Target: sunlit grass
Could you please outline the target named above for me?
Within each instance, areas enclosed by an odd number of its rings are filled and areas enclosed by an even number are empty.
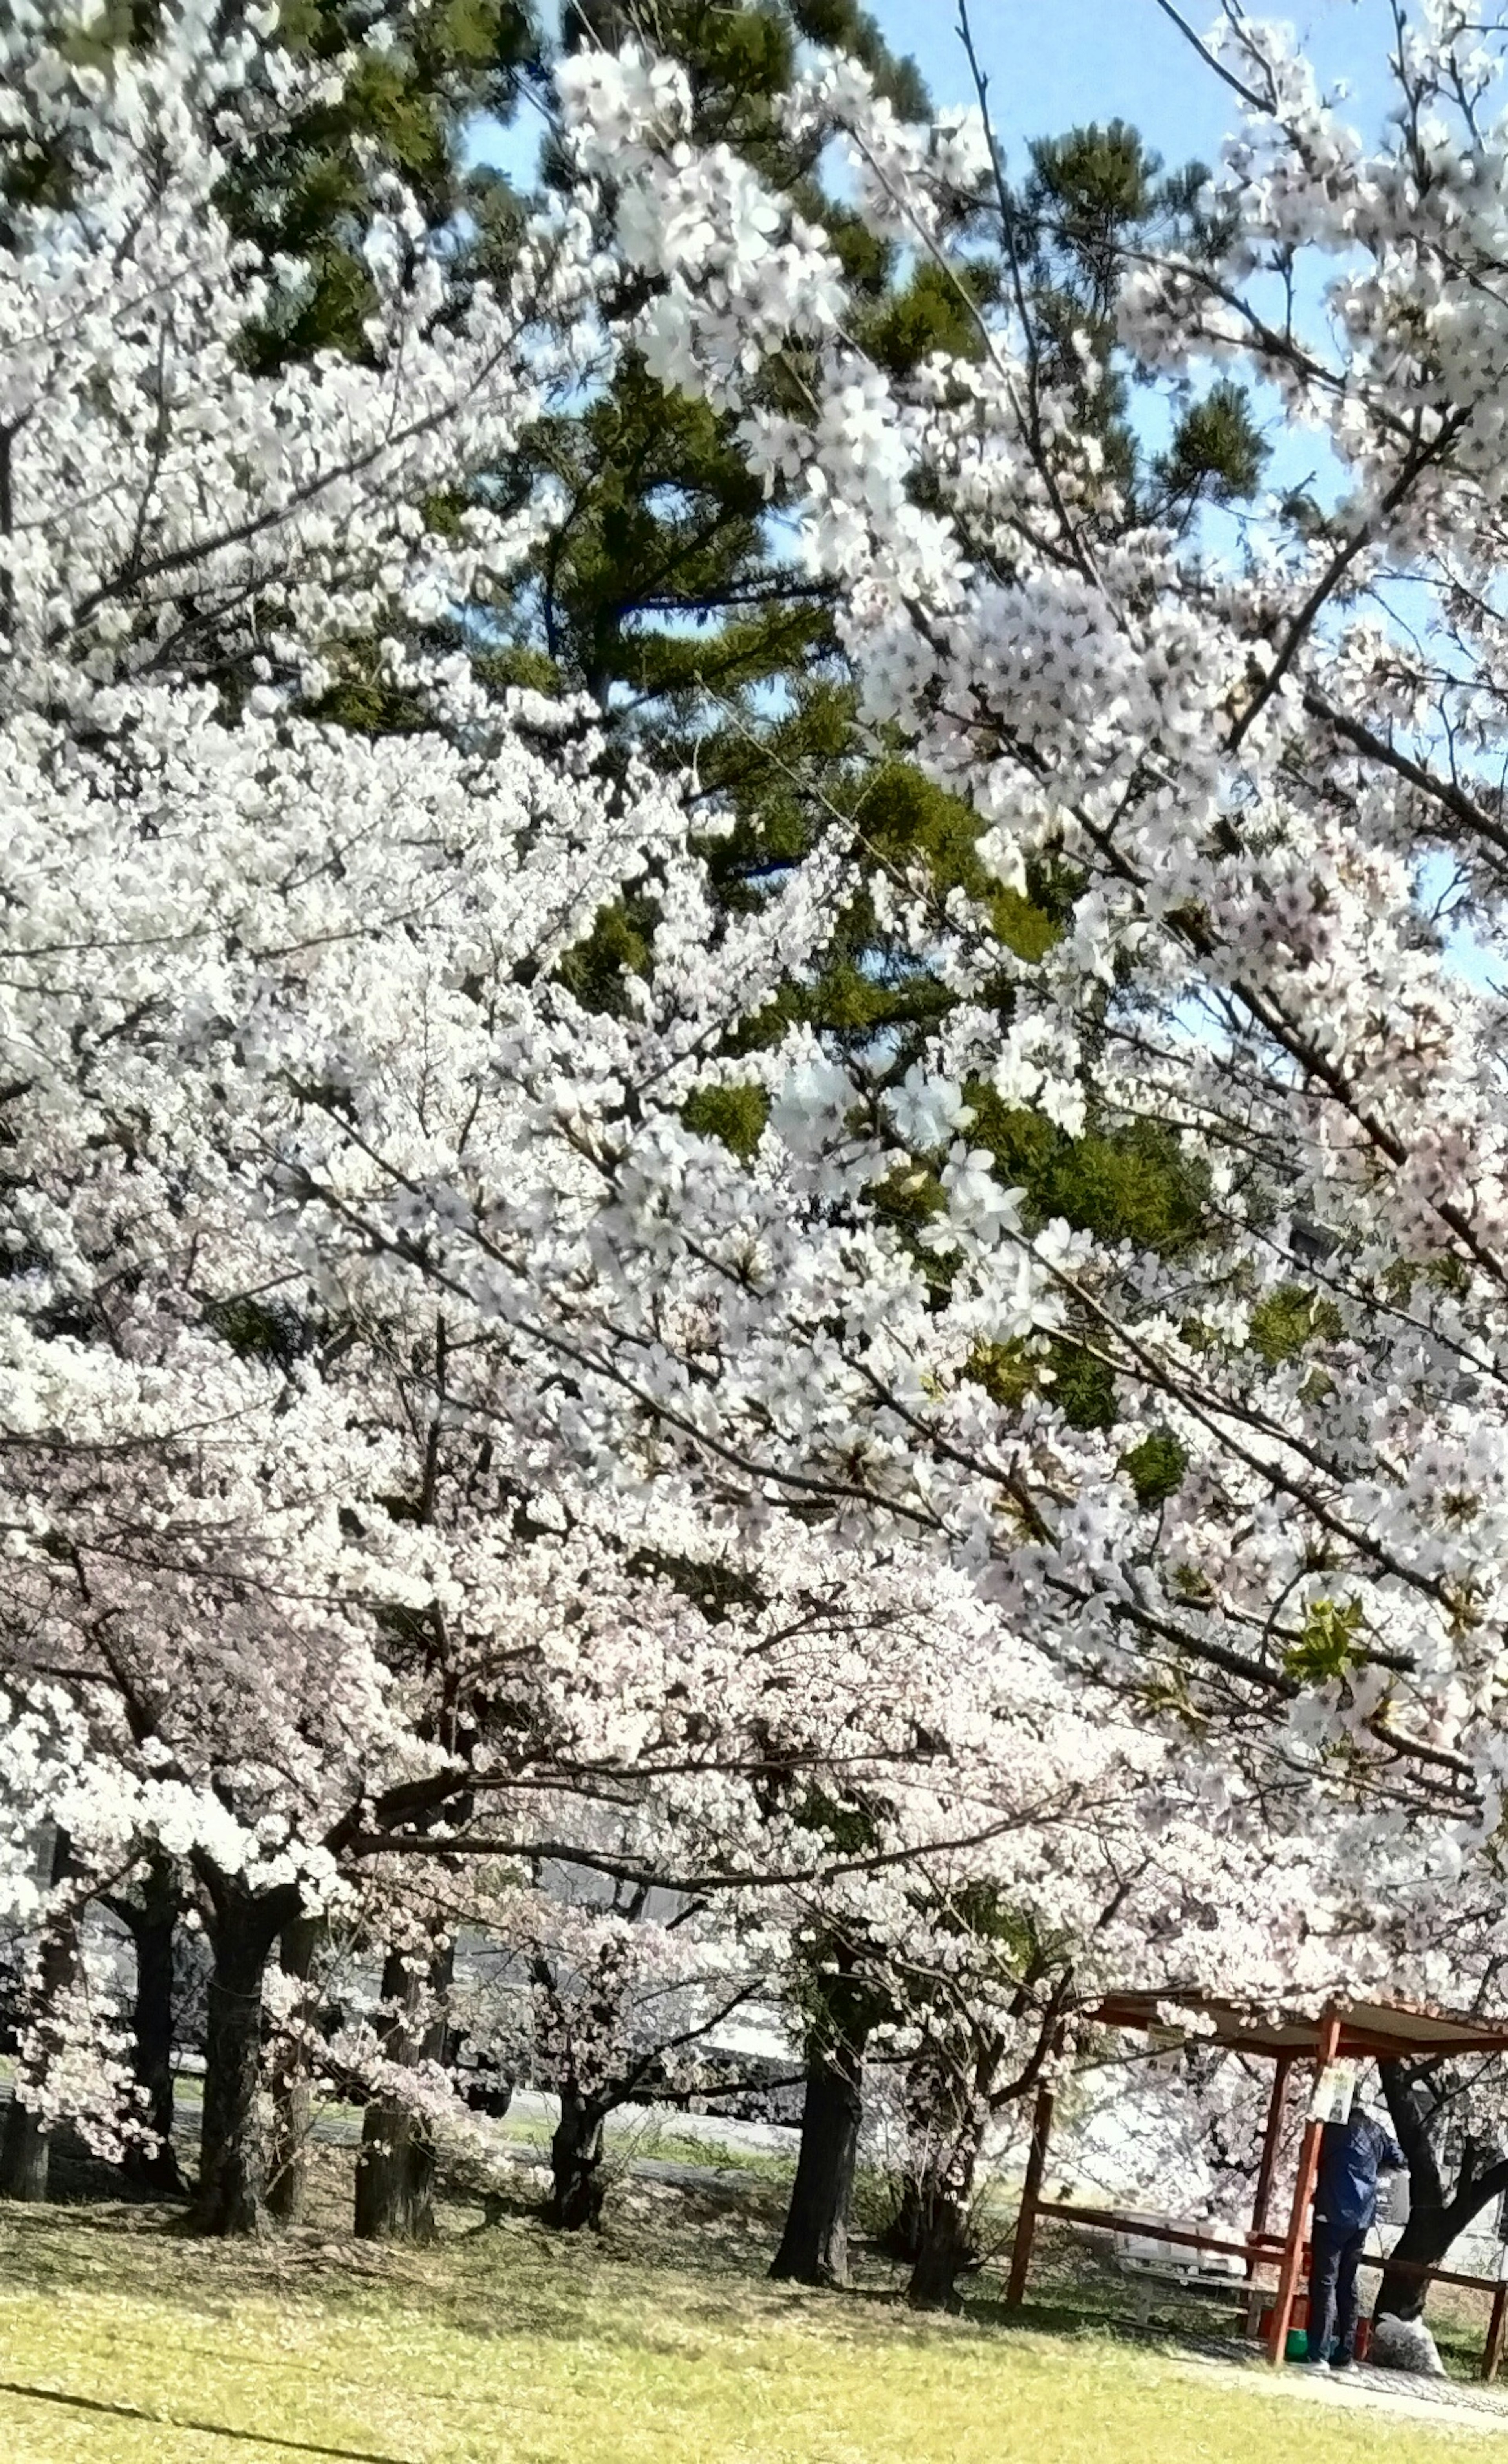
[[[391,2255],[313,2235],[253,2251],[192,2244],[153,2212],[0,2211],[0,2455],[6,2464],[279,2464],[300,2453],[405,2464],[1353,2464],[1502,2455],[1502,2431],[1453,2431],[1277,2400],[1239,2375],[1109,2342],[911,2319],[887,2299],[804,2295],[763,2280],[765,2218],[667,2222],[674,2263],[653,2263],[627,2232],[563,2243],[519,2214],[488,2231],[461,2231],[452,2211],[446,2242],[429,2255]]]

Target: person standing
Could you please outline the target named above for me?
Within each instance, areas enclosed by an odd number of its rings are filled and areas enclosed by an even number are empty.
[[[1380,2173],[1405,2169],[1406,2158],[1388,2130],[1356,2103],[1347,2120],[1324,2124],[1315,2197],[1309,2286],[1308,2363],[1311,2366],[1347,2368],[1353,2365],[1358,2311],[1357,2276],[1366,2235],[1376,2218]],[[1329,2358],[1333,2339],[1335,2354],[1333,2365]]]

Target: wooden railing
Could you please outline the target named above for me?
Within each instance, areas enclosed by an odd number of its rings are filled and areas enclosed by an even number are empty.
[[[1054,2201],[1038,2201],[1034,2222],[1044,2217],[1124,2234],[1145,2241],[1246,2258],[1250,2274],[1258,2263],[1279,2260],[1286,2245],[1282,2236],[1254,2232],[1230,2237],[1165,2224],[1117,2211]],[[1508,2280],[1367,2253],[1360,2260],[1361,2266],[1488,2293],[1494,2298],[1480,2374],[1484,2382],[1496,2381],[1501,2362],[1508,2324]]]

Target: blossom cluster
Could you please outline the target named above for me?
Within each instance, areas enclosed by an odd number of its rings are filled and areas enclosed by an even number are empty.
[[[922,2062],[1005,1996],[1000,1957],[962,1917],[985,1896],[1048,1945],[1029,2016],[1088,2011],[1105,1983],[1309,1995],[1400,1969],[1442,1991],[1438,1907],[1497,1836],[1507,1760],[1506,1156],[1498,989],[1430,905],[1443,861],[1480,953],[1503,934],[1503,826],[1492,766],[1501,704],[1502,198],[1483,97],[1493,62],[1441,13],[1403,60],[1422,104],[1368,157],[1274,38],[1239,21],[1230,37],[1253,114],[1223,172],[1222,257],[1167,256],[1123,285],[1123,346],[1160,378],[1239,358],[1323,433],[1341,478],[1318,518],[1262,507],[1243,546],[1142,518],[1041,369],[1028,305],[980,308],[971,349],[901,379],[864,356],[831,242],[730,148],[697,143],[683,73],[634,51],[573,55],[557,88],[582,187],[532,224],[505,289],[455,285],[446,241],[396,192],[371,232],[368,349],[257,376],[236,347],[245,318],[297,268],[249,263],[215,203],[223,170],[306,91],[259,18],[228,49],[190,4],[149,45],[90,66],[41,11],[6,30],[4,145],[57,156],[61,195],[20,209],[0,275],[0,1514],[9,1912],[44,1926],[34,1850],[51,1824],[100,1888],[152,1850],[191,1873],[210,1923],[342,1910],[398,1937],[440,1871],[453,1922],[498,1912],[483,1873],[529,1877],[509,1917],[558,2060],[599,2087],[670,2040],[839,1927],[889,1980],[896,2053]],[[481,657],[487,602],[556,518],[551,500],[431,530],[422,507],[447,478],[495,470],[548,398],[625,353],[737,417],[753,470],[792,481],[800,556],[833,590],[865,719],[971,809],[984,878],[1019,897],[1046,867],[1066,886],[1040,956],[1022,958],[990,897],[935,899],[921,871],[873,894],[950,998],[922,1060],[838,1052],[810,1027],[754,1033],[820,964],[867,851],[842,815],[747,913],[718,903],[695,803],[587,707],[495,687]],[[848,146],[857,212],[959,275],[1000,195],[976,119],[907,130],[857,69],[815,60],[789,107]],[[1197,1237],[1169,1248],[1032,1206],[990,1142],[987,1103],[1081,1138],[1094,1117],[1160,1127],[1198,1204]],[[1333,256],[1333,357],[1263,315],[1264,279],[1297,244]],[[649,911],[644,969],[592,1007],[562,962],[625,894]],[[547,1900],[546,1870],[721,1910],[699,1931]],[[330,685],[355,660],[404,695],[414,723],[380,737],[331,716]],[[1053,1363],[1070,1343],[1116,1380],[1115,1424],[1069,1412]],[[752,1152],[692,1125],[732,1086],[760,1100]],[[914,1238],[881,1200],[918,1177],[934,1202]],[[1406,628],[1386,608],[1398,571],[1428,614]],[[1395,1930],[1355,1924],[1384,1874]],[[1250,1913],[1277,1840],[1288,1881]]]

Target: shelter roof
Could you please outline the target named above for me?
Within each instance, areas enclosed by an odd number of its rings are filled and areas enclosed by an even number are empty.
[[[1111,1993],[1093,2014],[1105,2027],[1150,2031],[1167,2025],[1171,2011],[1195,2013],[1206,2025],[1196,2031],[1213,2041],[1266,2058],[1316,2056],[1320,2047],[1322,2016],[1242,2003],[1221,1997],[1166,1991]],[[1340,2057],[1410,2058],[1508,2051],[1508,2013],[1470,2016],[1400,2001],[1338,1999],[1328,2007],[1341,2019]]]

